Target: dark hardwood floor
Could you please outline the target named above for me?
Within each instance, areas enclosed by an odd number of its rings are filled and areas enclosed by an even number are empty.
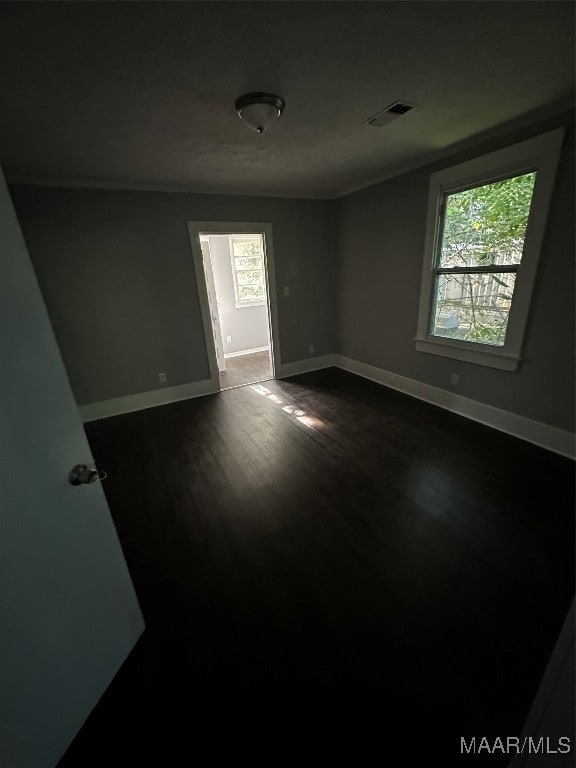
[[[570,461],[493,430],[334,369],[282,381],[274,381],[87,424],[87,432],[98,465],[110,474],[103,484],[147,623],[147,630],[61,762],[60,768],[141,764],[153,758],[158,766],[228,764],[240,760],[263,766],[343,763],[352,766],[506,766],[510,757],[460,755],[460,737],[519,735],[574,592],[574,466]]]
[[[262,351],[254,353],[226,359],[226,370],[220,374],[220,388],[224,389],[256,382],[267,380],[272,378],[272,365],[269,351]]]

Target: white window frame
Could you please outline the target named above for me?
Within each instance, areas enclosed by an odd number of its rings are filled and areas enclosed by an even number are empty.
[[[229,247],[234,285],[235,301],[235,305],[236,309],[249,307],[262,306],[266,304],[266,294],[267,290],[265,269],[264,252],[264,245],[262,236],[258,233],[252,234],[235,234],[229,236]],[[264,298],[255,300],[243,300],[239,298],[239,289],[237,279],[237,273],[233,245],[235,241],[252,241],[259,238],[262,246],[262,253],[261,257],[263,278]]]
[[[509,371],[516,371],[521,361],[521,354],[540,253],[544,237],[547,217],[554,186],[555,177],[565,130],[561,128],[432,174],[430,180],[424,259],[415,350]],[[536,177],[521,263],[518,268],[504,346],[499,346],[438,336],[431,334],[434,306],[435,273],[442,237],[442,207],[449,194],[536,170]]]

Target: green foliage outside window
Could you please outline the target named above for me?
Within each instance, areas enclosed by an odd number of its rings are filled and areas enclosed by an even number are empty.
[[[516,271],[522,259],[524,241],[536,175],[536,172],[525,174],[450,194],[446,197],[444,219],[437,268],[444,271],[436,275],[435,309],[432,333],[436,335],[502,346],[504,342],[515,283]],[[485,272],[477,268],[486,268]]]

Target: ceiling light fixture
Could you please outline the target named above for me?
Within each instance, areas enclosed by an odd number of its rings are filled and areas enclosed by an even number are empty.
[[[285,103],[283,99],[278,96],[267,93],[252,93],[241,96],[235,101],[235,110],[239,117],[244,120],[250,128],[260,134],[270,127],[274,121],[281,115],[285,107]]]

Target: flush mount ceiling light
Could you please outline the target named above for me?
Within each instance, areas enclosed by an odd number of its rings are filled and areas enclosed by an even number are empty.
[[[270,127],[275,120],[281,115],[285,107],[285,103],[283,99],[278,96],[267,93],[252,93],[241,96],[235,101],[235,110],[239,117],[244,120],[250,128],[260,134]]]

